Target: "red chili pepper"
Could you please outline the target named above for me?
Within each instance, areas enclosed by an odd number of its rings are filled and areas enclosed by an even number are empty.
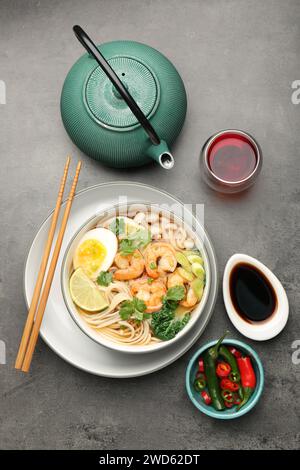
[[[234,395],[234,405],[240,405],[242,400],[241,399],[238,395]]]
[[[237,361],[241,376],[241,382],[243,387],[246,387],[255,388],[256,384],[256,378],[254,370],[252,366],[251,360],[250,357],[242,357],[237,359]]]
[[[237,359],[238,366],[241,376],[241,381],[244,393],[244,397],[242,401],[239,405],[239,409],[248,401],[254,390],[256,385],[256,378],[254,370],[251,361],[250,357],[241,357]]]
[[[226,390],[224,389],[229,389],[229,387],[230,387],[232,383],[229,379],[225,378],[223,378],[220,383],[220,385],[221,389]]]
[[[236,348],[232,346],[228,346],[228,348],[231,353],[232,354],[237,358],[242,357],[242,356],[241,352],[236,349]]]
[[[219,362],[217,366],[216,371],[217,376],[221,378],[228,377],[231,371],[231,368],[229,364],[224,362]]]
[[[199,369],[196,374],[196,378],[199,378],[200,377],[205,379],[206,381],[206,377],[204,373],[199,371]]]
[[[220,383],[220,386],[222,390],[228,389],[228,390],[236,392],[234,391],[236,391],[240,388],[239,387],[238,383],[233,382],[231,381],[227,378],[223,378]]]
[[[212,401],[211,397],[210,396],[206,391],[202,391],[201,394],[202,397],[206,405],[210,405]]]
[[[198,371],[200,372],[204,372],[204,362],[202,358],[199,358],[198,365]]]
[[[235,403],[231,403],[226,401],[224,403],[227,408],[232,408],[234,404]]]
[[[230,390],[234,391],[235,392],[239,390],[239,388],[240,388],[238,383],[232,383],[231,386]]]

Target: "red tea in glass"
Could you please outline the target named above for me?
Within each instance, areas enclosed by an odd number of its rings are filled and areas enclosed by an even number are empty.
[[[216,134],[209,139],[202,150],[202,166],[203,176],[207,183],[214,189],[224,192],[232,193],[241,191],[247,188],[253,184],[261,168],[262,160],[261,152],[255,140],[248,134],[242,131],[236,130],[226,130]]]

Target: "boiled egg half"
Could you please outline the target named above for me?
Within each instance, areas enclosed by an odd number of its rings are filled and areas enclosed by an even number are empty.
[[[116,235],[111,231],[105,228],[98,227],[87,232],[81,239],[75,250],[73,258],[73,263],[74,269],[81,267],[85,272],[87,276],[93,280],[96,279],[101,271],[107,271],[113,263],[118,247],[118,241]]]

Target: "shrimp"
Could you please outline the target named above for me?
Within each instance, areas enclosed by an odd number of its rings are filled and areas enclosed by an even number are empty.
[[[162,274],[166,272],[172,272],[176,269],[177,263],[175,252],[174,248],[168,243],[164,242],[156,242],[150,244],[146,249],[144,254],[145,262],[145,267],[148,275],[153,278],[156,279]]]
[[[136,250],[131,254],[126,256],[122,256],[121,253],[117,253],[115,257],[114,261],[116,265],[119,269],[116,270],[113,275],[116,280],[123,281],[135,279],[139,277],[143,273],[145,265],[143,257],[139,251],[140,250]]]
[[[190,286],[189,286],[185,297],[180,303],[181,306],[186,307],[191,307],[195,306],[198,301],[198,299],[192,287]]]
[[[179,285],[180,286],[184,286],[185,282],[186,282],[184,278],[178,273],[177,268],[175,271],[168,276],[167,285],[168,289]]]
[[[198,301],[198,299],[192,287],[189,282],[190,281],[185,280],[178,272],[176,269],[173,273],[168,276],[167,286],[170,288],[176,286],[181,286],[185,287],[186,291],[186,293],[185,297],[181,302],[180,300],[180,305],[184,307],[193,307]]]
[[[162,306],[162,298],[166,293],[166,287],[164,282],[161,279],[153,280],[149,284],[149,279],[146,277],[142,277],[142,278],[130,281],[130,288],[132,295],[136,297],[145,302],[147,308],[145,313],[152,313],[159,310]]]

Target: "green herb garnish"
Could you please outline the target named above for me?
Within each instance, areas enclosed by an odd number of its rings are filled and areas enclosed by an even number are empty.
[[[125,256],[132,254],[136,249],[141,249],[145,247],[151,240],[151,235],[149,231],[150,230],[143,229],[139,229],[128,237],[121,240],[119,248],[122,255]]]
[[[186,313],[182,318],[175,319],[175,311],[178,305],[179,301],[183,299],[185,295],[185,291],[183,286],[174,286],[168,290],[166,295],[164,296],[162,308],[157,312],[153,313],[152,316],[151,327],[155,336],[160,339],[166,341],[174,338],[184,327],[188,322],[190,318],[190,314]]]
[[[151,262],[149,266],[150,266],[150,270],[151,268],[152,270],[157,269],[157,266],[155,262]]]
[[[119,236],[121,234],[125,233],[125,223],[123,218],[115,218],[111,224],[109,225],[109,229],[117,236]]]
[[[107,286],[111,283],[113,278],[113,274],[111,272],[101,271],[98,277],[97,278],[97,282],[98,284],[103,286]]]
[[[145,302],[135,297],[131,300],[130,300],[122,302],[120,311],[119,312],[120,316],[122,320],[127,320],[131,319],[140,322],[151,317],[150,316],[149,314],[145,313],[146,307],[146,306]]]
[[[122,239],[119,246],[122,256],[126,256],[131,254],[133,253],[135,249],[133,245],[133,241],[129,239]]]
[[[179,286],[175,286],[169,289],[168,290],[165,296],[165,300],[178,301],[182,300],[184,298],[185,294],[185,290],[183,286],[177,285]]]

